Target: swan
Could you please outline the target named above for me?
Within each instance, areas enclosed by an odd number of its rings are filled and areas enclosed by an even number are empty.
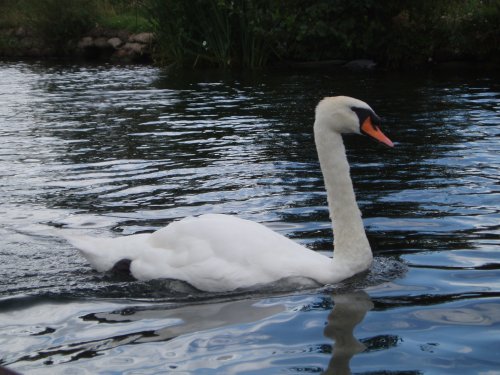
[[[371,107],[361,100],[344,96],[322,98],[315,109],[314,137],[327,192],[327,198],[334,235],[334,256],[331,258],[300,245],[261,224],[224,214],[207,214],[175,221],[163,228],[151,233],[111,238],[98,238],[86,236],[66,236],[67,240],[80,251],[94,269],[100,272],[108,271],[117,265],[126,266],[133,277],[139,280],[148,280],[162,278],[182,280],[203,291],[221,292],[271,283],[284,278],[303,277],[314,280],[323,285],[337,283],[369,268],[373,258],[353,189],[342,134],[348,133],[363,134],[373,138],[390,147],[394,144],[379,129],[380,120]]]

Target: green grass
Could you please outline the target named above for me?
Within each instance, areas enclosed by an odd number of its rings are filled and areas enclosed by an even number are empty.
[[[101,0],[96,3],[98,18],[98,22],[99,26],[109,29],[116,30],[125,30],[132,33],[147,32],[151,31],[152,27],[145,16],[145,12],[143,4],[136,0]]]
[[[0,0],[0,29],[33,28],[41,25],[45,22],[53,23],[55,32],[58,28],[58,24],[64,24],[68,18],[61,17],[70,9],[74,9],[77,16],[69,20],[72,24],[81,20],[86,21],[91,19],[93,23],[106,29],[123,30],[133,33],[152,31],[152,27],[143,13],[143,8],[138,1],[128,0],[39,0]],[[64,32],[69,32],[69,28],[65,26]]]
[[[147,19],[140,15],[132,14],[117,14],[111,15],[101,16],[99,20],[99,25],[107,29],[120,30],[125,30],[132,33],[149,32],[152,28]]]

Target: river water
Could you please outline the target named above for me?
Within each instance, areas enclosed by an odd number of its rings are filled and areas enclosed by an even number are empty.
[[[416,73],[276,72],[237,73],[206,71],[167,72],[148,66],[45,65],[38,63],[0,63],[0,365],[28,374],[144,374],[175,373],[196,374],[363,373],[500,374],[500,266],[499,239],[500,81],[498,72],[458,71]],[[366,100],[383,119],[383,130],[397,145],[391,150],[362,137],[345,137],[353,181],[375,257],[371,270],[339,285],[293,289],[281,284],[250,290],[216,294],[202,293],[180,282],[165,279],[139,283],[125,276],[95,273],[75,249],[61,238],[61,232],[106,236],[151,232],[185,216],[214,212],[232,214],[261,223],[317,251],[329,252],[332,240],[324,189],[312,137],[313,107],[321,97],[342,94]]]

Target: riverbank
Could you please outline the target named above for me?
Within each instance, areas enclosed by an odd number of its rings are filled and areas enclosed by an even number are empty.
[[[50,60],[61,59],[84,62],[100,62],[120,64],[155,64],[154,54],[156,39],[152,32],[145,32],[133,33],[124,29],[119,30],[107,29],[100,27],[95,28],[76,41],[69,41],[58,47],[48,45],[30,29],[22,27],[0,30],[0,59],[11,60],[15,59],[26,60]],[[298,70],[332,70],[344,69],[352,71],[363,71],[386,70],[385,65],[371,59],[343,59],[312,61],[298,61],[287,59],[275,61],[269,66],[273,68],[282,68]],[[474,61],[462,59],[434,61],[431,59],[424,64],[407,67],[413,69],[500,69],[500,61]],[[405,70],[405,67],[399,67],[398,70]]]
[[[333,2],[325,0],[309,4],[293,0],[281,0],[274,2],[214,0],[200,0],[189,2],[177,0],[100,0],[38,0],[0,1],[0,59],[17,59],[21,58],[78,60],[117,63],[153,63],[160,66],[174,66],[190,68],[218,67],[223,68],[263,68],[283,65],[300,69],[321,69],[340,66],[356,70],[407,70],[441,66],[492,67],[500,67],[500,32],[496,25],[500,10],[496,2],[469,0],[433,2],[427,1],[404,3],[390,0],[369,5],[359,2],[340,0]]]

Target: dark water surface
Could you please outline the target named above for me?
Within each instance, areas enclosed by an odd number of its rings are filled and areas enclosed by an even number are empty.
[[[498,72],[437,72],[431,73],[352,75],[344,73],[264,72],[253,73],[189,72],[169,74],[152,67],[83,66],[0,63],[0,364],[27,374],[135,374],[180,373],[213,374],[354,373],[500,374],[500,187],[500,89]],[[137,282],[122,276],[97,274],[73,248],[60,238],[60,232],[113,236],[153,231],[181,217],[212,212],[232,214],[262,223],[318,251],[330,251],[331,237],[325,194],[312,137],[313,108],[320,97],[342,94],[366,100],[384,120],[383,129],[397,146],[390,150],[359,136],[346,139],[354,184],[376,260],[370,271],[338,286],[293,290],[279,284],[262,289],[221,294],[201,293],[180,282],[164,280]]]

